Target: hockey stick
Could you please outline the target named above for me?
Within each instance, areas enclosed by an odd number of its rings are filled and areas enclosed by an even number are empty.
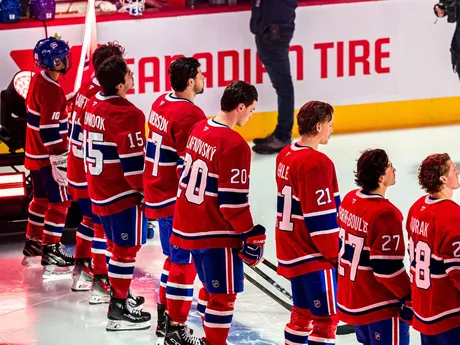
[[[279,291],[292,300],[292,296],[283,288],[278,285],[273,279],[269,277],[259,269],[257,268],[253,268],[258,274]],[[342,324],[344,325],[339,325],[337,328],[337,335],[343,335],[355,333],[354,326],[347,324]],[[274,271],[277,272],[277,268],[274,264],[269,261],[265,259],[262,262],[268,267]]]
[[[258,288],[264,293],[270,297],[279,304],[285,308],[290,311],[292,310],[292,306],[288,303],[284,301],[273,293],[267,289],[260,283],[256,280],[250,276],[248,274],[244,273],[245,278],[251,283]]]
[[[265,280],[274,287],[285,296],[291,300],[292,300],[292,296],[287,290],[282,287],[274,280],[257,267],[251,267],[252,271],[253,270],[258,274]]]

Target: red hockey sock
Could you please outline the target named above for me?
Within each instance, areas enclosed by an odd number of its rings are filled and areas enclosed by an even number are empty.
[[[45,214],[48,208],[48,200],[45,198],[36,198],[34,197],[30,203],[28,208],[29,212],[28,223],[26,233],[27,238],[41,239],[43,234],[44,222]]]
[[[125,247],[121,247],[114,243],[112,256],[109,262],[108,273],[110,284],[113,291],[113,297],[121,299],[127,299],[128,294],[134,271],[136,255],[141,246]]]
[[[69,200],[64,202],[54,203],[48,203],[48,209],[45,214],[44,228],[43,233],[43,238],[42,245],[46,245],[59,243],[64,229],[67,213],[70,206]]]
[[[308,339],[308,345],[323,345],[326,343],[335,343],[337,324],[338,326],[338,318],[336,314],[322,317],[316,316],[312,316],[313,320],[313,329]]]
[[[209,295],[205,287],[203,286],[199,291],[198,297],[197,310],[201,318],[204,325],[204,320],[205,312],[209,298]]]
[[[167,303],[166,294],[166,287],[168,279],[171,264],[170,257],[167,257],[165,260],[162,272],[160,279],[159,298],[159,304],[165,305],[165,307]]]
[[[85,258],[91,258],[91,246],[94,235],[94,225],[91,217],[83,216],[82,222],[78,225],[76,236],[76,240],[75,257],[76,259]]]
[[[170,272],[169,273],[166,290],[167,308],[168,314],[172,321],[178,323],[185,324],[190,310],[193,298],[193,287],[196,274],[194,263],[186,264],[180,264],[171,262]]]
[[[236,294],[214,294],[210,293],[205,314],[204,328],[205,330],[206,339],[209,345],[226,345],[226,342],[233,316],[234,304],[236,298]]]
[[[313,327],[311,315],[309,310],[300,308],[293,306],[292,311],[290,317],[290,322],[286,325],[285,330],[285,344],[290,345],[294,343],[299,344],[308,344],[308,337],[312,331]]]
[[[93,238],[91,251],[93,263],[93,270],[95,275],[104,275],[108,274],[108,266],[106,260],[106,253],[107,241],[105,237],[105,233],[102,224],[94,223],[94,238]]]

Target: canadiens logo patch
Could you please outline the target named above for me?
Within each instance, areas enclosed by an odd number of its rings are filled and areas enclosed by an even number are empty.
[[[315,308],[320,308],[321,306],[321,304],[320,300],[314,300],[314,304]]]

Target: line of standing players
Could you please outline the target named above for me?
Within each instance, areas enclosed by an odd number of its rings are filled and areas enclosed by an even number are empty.
[[[142,311],[143,297],[135,296],[129,289],[134,270],[136,255],[146,238],[147,218],[158,219],[163,251],[166,257],[161,278],[156,335],[165,337],[165,344],[226,344],[237,293],[243,291],[243,262],[253,266],[261,261],[266,229],[253,223],[248,201],[251,155],[249,146],[232,127],[244,125],[251,117],[258,99],[257,89],[243,81],[235,81],[226,88],[221,99],[221,111],[210,120],[192,101],[205,89],[199,62],[193,58],[181,58],[172,63],[168,71],[174,92],[158,97],[148,117],[149,134],[146,142],[144,114],[126,99],[126,92],[133,87],[133,75],[123,58],[124,50],[118,44],[109,43],[98,48],[92,56],[96,74],[92,81],[83,85],[75,97],[69,125],[65,108],[66,97],[56,80],[70,68],[69,49],[65,42],[50,38],[39,42],[33,51],[36,63],[45,70],[33,78],[27,99],[28,117],[25,167],[31,171],[34,196],[29,208],[29,222],[24,253],[27,257],[41,255],[46,275],[53,274],[51,266],[74,266],[72,290],[92,290],[90,303],[109,303],[107,331],[145,329],[150,327],[150,314]],[[414,204],[410,211],[407,224],[411,269],[409,278],[403,264],[405,247],[402,230],[402,215],[385,197],[386,188],[394,184],[394,170],[384,150],[366,150],[357,162],[356,183],[361,188],[346,194],[341,206],[334,166],[328,157],[318,151],[319,144],[326,144],[332,131],[333,109],[328,103],[313,101],[304,105],[296,116],[301,139],[283,150],[276,159],[276,176],[278,191],[276,235],[278,273],[291,281],[294,301],[290,320],[285,329],[285,344],[334,344],[338,319],[356,326],[357,340],[363,344],[409,344],[408,330],[414,308],[413,326],[422,333],[422,344],[454,344],[457,338],[460,304],[457,273],[460,260],[460,233],[455,229],[458,206],[451,199],[453,190],[459,187],[456,168],[447,154],[430,155],[419,169],[419,183],[429,193]],[[78,229],[75,258],[64,253],[60,240],[71,198],[79,201],[84,218]],[[185,324],[191,305],[196,274],[204,285],[198,296],[198,311],[202,316],[206,337],[199,340]]]

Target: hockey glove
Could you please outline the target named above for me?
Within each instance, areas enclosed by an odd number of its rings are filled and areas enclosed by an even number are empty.
[[[413,312],[412,306],[412,302],[409,298],[411,297],[409,295],[407,298],[403,298],[401,301],[402,304],[399,313],[399,318],[410,325],[412,324]]]
[[[266,234],[265,236],[266,229],[261,225],[257,225],[252,228],[249,232],[241,234],[241,238],[243,241],[243,247],[239,255],[242,260],[251,267],[257,266],[256,265],[263,260],[264,245],[266,240]]]
[[[63,186],[67,186],[67,160],[68,154],[66,151],[65,153],[58,155],[50,155],[50,161],[52,169],[52,175],[54,179],[59,185]]]

